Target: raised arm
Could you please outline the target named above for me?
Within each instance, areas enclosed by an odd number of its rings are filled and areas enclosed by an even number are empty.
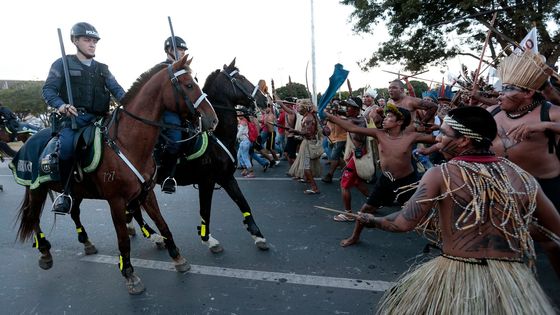
[[[381,131],[379,129],[371,128],[366,128],[360,127],[351,122],[352,121],[342,119],[339,117],[326,112],[325,112],[327,119],[343,128],[349,132],[364,135],[375,137],[377,138]]]
[[[421,122],[425,124],[428,124],[437,112],[438,106],[437,104],[431,101],[417,98],[418,101],[413,103],[415,104],[412,106],[416,109],[426,110],[426,114],[423,118]]]
[[[357,219],[367,227],[372,227],[392,232],[405,232],[413,230],[431,210],[433,206],[433,202],[423,201],[440,195],[440,189],[442,177],[440,167],[432,167],[423,176],[414,194],[406,204],[402,210],[383,217],[376,217],[368,213],[360,213]]]

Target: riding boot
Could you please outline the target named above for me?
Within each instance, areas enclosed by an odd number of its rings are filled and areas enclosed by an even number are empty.
[[[164,179],[161,186],[164,193],[170,194],[175,193],[176,189],[176,180],[174,179],[174,175],[176,167],[177,161],[177,155],[165,152],[162,157],[161,165],[159,169],[161,176],[160,178]]]
[[[64,185],[64,189],[63,193],[57,196],[53,203],[52,210],[54,212],[57,214],[66,214],[70,213],[72,206],[73,201],[71,195],[72,175],[74,168],[74,161],[72,160],[70,161],[64,161],[60,166],[60,171],[61,181]]]

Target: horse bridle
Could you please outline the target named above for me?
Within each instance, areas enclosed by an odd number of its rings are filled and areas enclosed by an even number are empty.
[[[264,94],[262,93],[256,84],[254,90],[250,93],[241,85],[235,77],[235,75],[239,73],[240,72],[236,69],[228,73],[225,69],[221,71],[231,82],[234,88],[236,87],[241,91],[243,95],[249,99],[252,103],[255,110],[257,109],[255,95],[256,97],[257,92],[260,92],[264,97]]]
[[[194,117],[200,117],[197,111],[196,111],[202,102],[207,98],[207,94],[203,93],[200,96],[194,103],[188,98],[183,88],[179,83],[179,77],[184,74],[188,73],[186,69],[182,69],[175,72],[174,71],[171,63],[167,68],[169,77],[173,87],[177,113],[179,113],[179,95],[182,97],[188,109],[190,114]],[[199,122],[199,128],[203,128],[202,127]]]

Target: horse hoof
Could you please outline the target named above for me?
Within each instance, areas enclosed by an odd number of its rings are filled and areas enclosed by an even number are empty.
[[[149,239],[156,245],[157,249],[165,249],[166,247],[164,239],[165,238],[158,234],[152,234]]]
[[[255,241],[255,246],[256,244],[257,248],[264,251],[269,250],[269,247],[267,243],[265,242],[267,241],[257,241],[256,243]]]
[[[256,246],[261,250],[268,250],[269,248],[265,238],[252,235],[252,237],[254,240]]]
[[[43,257],[42,256],[39,260],[39,267],[44,270],[48,270],[48,269],[52,268],[53,264],[53,260],[52,257],[47,258]]]
[[[84,245],[84,249],[85,255],[93,255],[98,253],[98,251],[95,246],[91,242],[87,241]]]
[[[209,247],[210,251],[215,254],[223,252],[224,250],[223,246],[220,245],[222,244],[216,244],[216,245]]]
[[[128,226],[127,224],[127,231],[129,236],[134,236],[136,235],[136,231],[134,227],[135,226]]]
[[[174,263],[175,269],[179,272],[183,273],[189,271],[191,268],[191,266],[184,257],[181,256],[175,260],[174,258]]]
[[[140,278],[133,274],[132,275],[126,278],[126,284],[129,294],[133,295],[137,295],[140,294],[145,291],[145,288]]]

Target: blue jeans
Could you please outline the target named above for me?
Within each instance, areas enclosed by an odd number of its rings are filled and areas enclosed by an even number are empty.
[[[329,141],[327,137],[324,137],[322,142],[322,146],[327,157],[330,157],[331,153],[331,149]]]
[[[250,141],[248,139],[244,139],[239,145],[239,148],[237,154],[237,158],[239,162],[239,165],[243,168],[248,169],[252,168],[251,160],[250,155],[250,150],[252,150]]]
[[[181,120],[178,114],[168,111],[164,111],[163,116],[163,123],[177,126],[181,126]],[[167,128],[162,131],[165,136],[174,141],[181,141],[181,131],[176,129],[171,129]],[[173,154],[178,154],[180,147],[180,143],[168,142],[166,146],[166,152]]]
[[[64,122],[64,128],[60,130],[59,134],[60,150],[60,159],[67,161],[73,159],[75,154],[74,147],[74,139],[75,135],[78,130],[72,130],[70,120]],[[90,125],[94,123],[97,117],[95,115],[87,113],[81,113],[75,118],[76,124],[78,129]]]
[[[256,153],[252,146],[249,152],[250,152],[250,157],[256,160],[261,166],[265,166],[265,165],[269,164],[269,161],[258,154]]]

